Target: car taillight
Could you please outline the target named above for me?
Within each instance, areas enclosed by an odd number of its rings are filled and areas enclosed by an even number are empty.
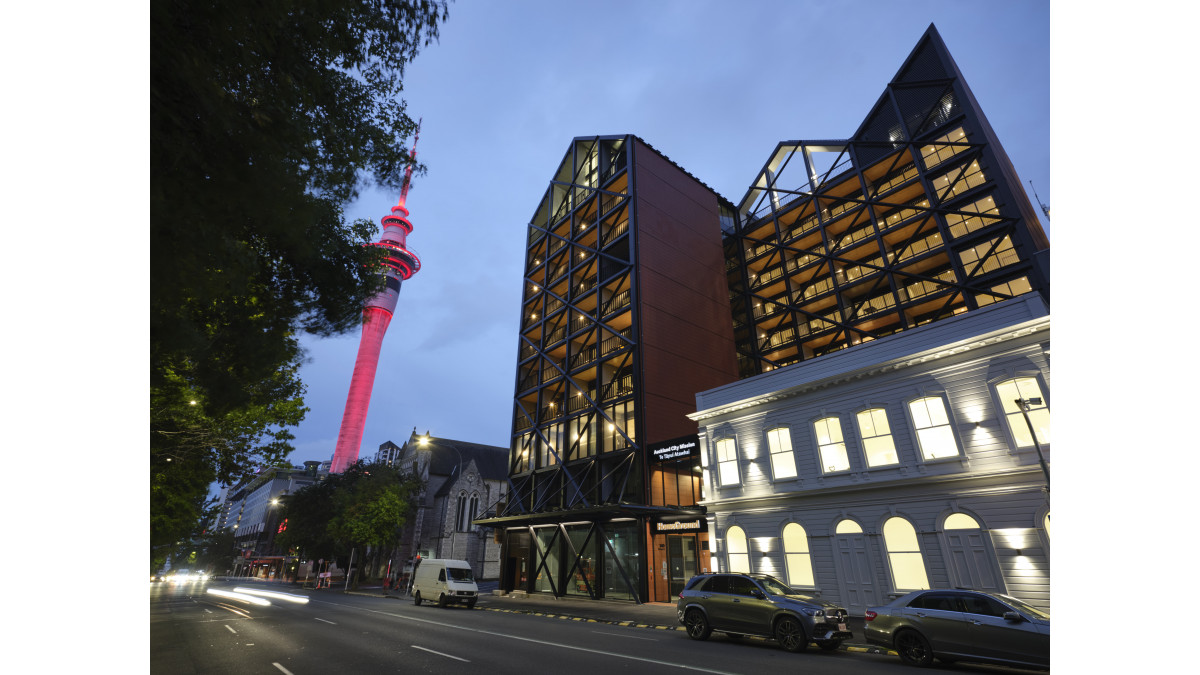
[[[865,620],[869,622],[870,621],[877,617],[877,613],[873,611],[867,610],[865,613]]]

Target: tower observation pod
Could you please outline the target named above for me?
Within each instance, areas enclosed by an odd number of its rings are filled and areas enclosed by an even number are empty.
[[[420,270],[421,264],[418,255],[407,247],[406,238],[414,229],[408,219],[409,213],[406,202],[412,171],[411,163],[406,170],[399,203],[391,209],[391,213],[381,219],[383,230],[380,240],[372,245],[383,249],[385,253],[381,271],[385,278],[385,288],[365,303],[361,338],[331,468],[331,473],[341,473],[358,460],[365,420],[368,412],[382,341],[394,313],[402,283]],[[419,125],[409,157],[415,160]]]

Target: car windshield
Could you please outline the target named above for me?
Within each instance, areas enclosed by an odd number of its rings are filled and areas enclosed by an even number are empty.
[[[1039,619],[1050,620],[1050,614],[1034,607],[1022,601],[1007,595],[997,594],[997,597],[1021,611],[1025,612]]]
[[[460,581],[474,581],[472,571],[467,568],[447,568],[448,575],[451,580]]]

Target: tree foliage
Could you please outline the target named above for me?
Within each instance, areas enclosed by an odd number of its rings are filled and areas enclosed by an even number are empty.
[[[413,508],[413,501],[420,488],[419,481],[404,476],[393,468],[377,464],[365,464],[360,461],[341,474],[333,474],[318,483],[303,487],[287,499],[283,514],[289,527],[277,537],[276,542],[283,547],[300,551],[308,558],[330,558],[342,555],[352,547],[368,545],[380,550],[394,545]]]
[[[176,541],[200,515],[205,490],[213,480],[232,484],[258,464],[272,464],[290,451],[288,427],[304,419],[303,386],[296,374],[303,357],[297,338],[302,331],[325,336],[356,328],[364,300],[380,288],[376,248],[367,246],[377,231],[370,221],[345,222],[342,209],[368,182],[399,190],[407,163],[406,140],[415,128],[401,96],[404,65],[438,35],[438,23],[448,18],[446,2],[432,0],[154,0],[151,7],[151,175],[150,420],[152,541]]]

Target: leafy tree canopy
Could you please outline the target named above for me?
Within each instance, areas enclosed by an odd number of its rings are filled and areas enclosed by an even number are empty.
[[[448,12],[444,0],[156,0],[151,5],[150,142],[151,153],[150,422],[151,530],[156,541],[176,541],[200,515],[205,489],[215,480],[231,484],[260,464],[274,464],[290,452],[288,427],[304,419],[303,385],[295,375],[303,356],[296,336],[303,332],[329,336],[357,327],[364,300],[381,287],[375,247],[366,246],[377,232],[371,221],[344,222],[343,207],[368,183],[399,190],[407,164],[406,141],[415,128],[401,97],[404,65],[436,36]]]

